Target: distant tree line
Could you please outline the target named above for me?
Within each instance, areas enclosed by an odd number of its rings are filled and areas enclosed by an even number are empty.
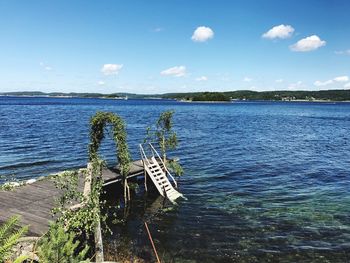
[[[223,93],[217,92],[205,92],[203,93],[198,94],[194,96],[193,95],[192,101],[230,101],[230,97]]]
[[[240,91],[218,92],[208,92],[186,93],[171,93],[163,95],[163,98],[181,99],[197,101],[224,101],[228,99],[247,100],[272,100],[276,101],[289,100],[307,100],[311,101],[316,100],[346,101],[350,101],[350,90],[332,90],[310,91],[267,91],[261,92],[245,90],[238,90]]]
[[[6,92],[0,93],[0,95],[17,96],[64,96],[86,98],[112,98],[125,97],[137,99],[157,98],[186,100],[199,101],[227,101],[231,99],[246,100],[311,100],[320,100],[343,101],[350,101],[350,90],[332,90],[310,91],[265,91],[261,92],[246,90],[237,90],[239,91],[217,92],[206,92],[184,93],[149,94],[115,93],[110,94],[94,93],[60,93],[62,92],[46,93],[37,91],[23,92]]]

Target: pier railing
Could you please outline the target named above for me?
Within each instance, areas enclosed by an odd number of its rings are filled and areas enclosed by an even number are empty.
[[[160,161],[166,174],[171,178],[174,183],[174,184],[177,189],[177,183],[175,179],[167,168],[166,165],[161,157],[157,151],[151,143],[147,143],[146,146],[148,146],[152,155],[151,157],[154,157]],[[145,161],[149,166],[150,164],[149,158],[145,152],[143,145],[144,144],[139,144],[141,156],[144,165],[145,165]]]

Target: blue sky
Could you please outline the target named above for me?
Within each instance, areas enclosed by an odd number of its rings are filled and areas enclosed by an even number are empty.
[[[273,1],[269,0],[259,1],[197,1],[193,0],[159,1],[31,1],[1,0],[0,5],[0,30],[1,34],[0,49],[0,92],[29,90],[73,92],[115,92],[152,93],[206,91],[221,91],[247,89],[260,91],[265,90],[309,90],[350,88],[350,1],[344,0]]]

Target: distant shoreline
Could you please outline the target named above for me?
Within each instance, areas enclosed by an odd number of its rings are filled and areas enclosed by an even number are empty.
[[[328,97],[323,92],[332,92],[337,94],[334,99],[330,98],[324,98],[307,97],[307,99],[299,98],[295,98],[296,96],[283,96],[285,95],[285,91],[273,92],[273,97],[260,97],[263,92],[238,91],[233,93],[240,96],[237,98],[230,95],[229,100],[206,100],[192,100],[192,97],[199,93],[160,94],[149,95],[143,94],[133,94],[129,93],[111,94],[89,93],[52,93],[30,92],[16,92],[0,93],[0,97],[36,98],[61,98],[68,99],[72,98],[79,99],[98,99],[119,100],[134,99],[157,100],[175,100],[179,102],[190,103],[199,103],[208,104],[223,103],[223,104],[239,102],[256,102],[260,101],[269,102],[299,102],[332,103],[337,102],[350,103],[350,90],[341,90],[339,91],[319,91],[315,93],[322,92],[324,97]],[[311,93],[315,95],[313,91],[299,91],[305,93]],[[231,92],[225,92],[226,98]],[[289,95],[292,94],[287,90],[286,92]],[[336,93],[341,92],[341,94]],[[344,95],[342,100],[342,95]]]

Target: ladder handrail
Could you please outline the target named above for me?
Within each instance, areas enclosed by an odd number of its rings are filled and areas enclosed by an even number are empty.
[[[147,155],[146,155],[144,150],[142,146],[142,144],[139,144],[141,156],[144,166],[145,164],[145,160],[147,161],[148,165],[152,164],[150,163],[148,157],[147,159]]]
[[[153,152],[156,153],[157,156],[160,160],[163,165],[164,168],[168,175],[170,176],[174,183],[176,188],[177,188],[177,183],[176,181],[167,168],[165,164],[160,156],[156,150],[151,143],[148,143],[151,148],[152,152],[153,154]]]

